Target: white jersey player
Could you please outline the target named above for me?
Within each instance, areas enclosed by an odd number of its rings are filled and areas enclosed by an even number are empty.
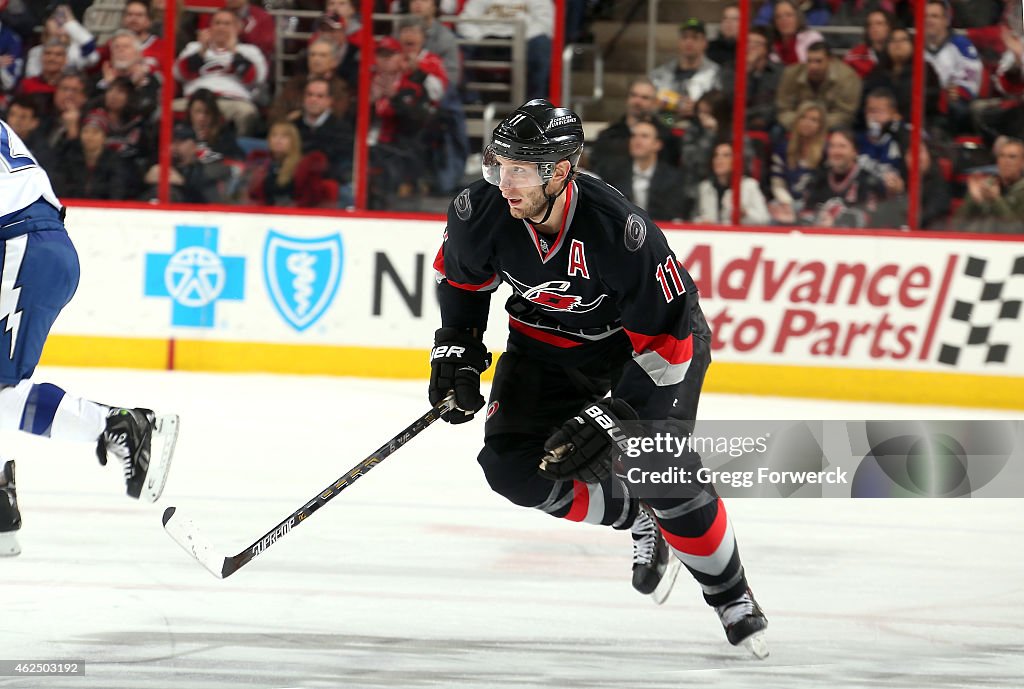
[[[97,458],[104,466],[111,455],[122,464],[128,496],[155,501],[163,490],[177,434],[178,416],[157,416],[149,409],[113,407],[75,397],[53,384],[30,381],[53,322],[78,289],[80,261],[64,226],[65,209],[54,193],[48,177],[21,140],[6,122],[0,120],[0,430],[18,430],[46,437],[96,443]],[[22,524],[16,498],[14,461],[0,459],[0,555],[16,555],[21,551],[14,534]],[[160,438],[161,451],[155,458],[152,452],[153,437]]]

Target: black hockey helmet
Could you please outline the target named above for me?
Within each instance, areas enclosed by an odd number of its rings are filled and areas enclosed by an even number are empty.
[[[539,179],[544,183],[551,178],[556,163],[567,159],[574,170],[583,151],[584,133],[581,119],[575,112],[566,108],[556,107],[547,100],[535,99],[524,104],[505,117],[492,133],[492,140],[483,153],[484,177],[493,184],[498,184],[497,172],[495,156],[538,164]]]

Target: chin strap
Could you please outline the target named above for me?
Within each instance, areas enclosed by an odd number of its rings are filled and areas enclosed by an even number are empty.
[[[572,170],[571,169],[561,189],[553,195],[549,195],[546,191],[543,192],[548,203],[546,212],[541,220],[532,224],[539,225],[545,224],[553,210],[554,203],[561,194],[564,193],[568,185],[572,178]]]

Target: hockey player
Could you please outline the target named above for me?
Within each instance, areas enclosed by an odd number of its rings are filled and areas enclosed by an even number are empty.
[[[149,409],[113,407],[74,397],[55,385],[30,381],[50,329],[61,309],[71,300],[79,281],[78,256],[63,224],[65,210],[53,192],[48,177],[10,126],[0,119],[0,324],[0,431],[19,430],[46,437],[97,443],[96,452],[101,466],[111,457],[122,463],[128,496],[153,502],[161,495],[167,475],[177,434],[178,416],[158,417]],[[21,552],[15,535],[22,525],[17,503],[14,460],[0,461],[0,556],[13,556]],[[162,437],[160,456],[151,456],[152,438]]]
[[[663,603],[682,561],[702,587],[705,601],[716,609],[731,644],[745,644],[759,657],[767,656],[766,619],[749,590],[727,513],[712,488],[686,499],[661,497],[639,501],[612,470],[612,441],[596,417],[606,424],[639,418],[694,420],[705,371],[710,361],[710,333],[692,279],[677,262],[661,230],[642,211],[605,183],[576,171],[584,142],[581,120],[573,111],[532,99],[500,122],[483,157],[484,178],[461,192],[450,205],[444,242],[435,262],[442,327],[435,332],[429,398],[435,404],[453,391],[457,408],[444,417],[451,423],[467,422],[484,406],[479,377],[492,361],[482,342],[492,292],[504,281],[514,290],[506,305],[510,326],[507,350],[498,363],[486,416],[484,447],[477,458],[491,487],[517,505],[539,509],[556,517],[631,530],[634,548],[633,587]]]

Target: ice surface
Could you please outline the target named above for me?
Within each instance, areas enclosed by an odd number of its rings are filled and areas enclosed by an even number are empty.
[[[230,579],[217,580],[179,549],[160,528],[161,510],[172,504],[195,520],[224,555],[236,553],[426,410],[422,383],[306,377],[41,369],[36,376],[98,400],[177,411],[183,419],[178,447],[165,496],[153,506],[124,498],[119,468],[97,466],[92,448],[4,433],[2,453],[18,458],[22,556],[0,560],[0,659],[85,660],[85,677],[0,678],[0,687],[176,689],[371,687],[654,689],[673,687],[835,689],[862,688],[1024,687],[1024,500],[892,501],[794,500],[732,500],[728,504],[751,583],[770,620],[771,659],[760,663],[728,645],[716,618],[684,571],[667,605],[657,608],[630,589],[630,540],[626,533],[558,520],[507,503],[488,489],[475,461],[482,425],[433,426]],[[700,413],[706,418],[1008,418],[1009,413],[705,395]]]

